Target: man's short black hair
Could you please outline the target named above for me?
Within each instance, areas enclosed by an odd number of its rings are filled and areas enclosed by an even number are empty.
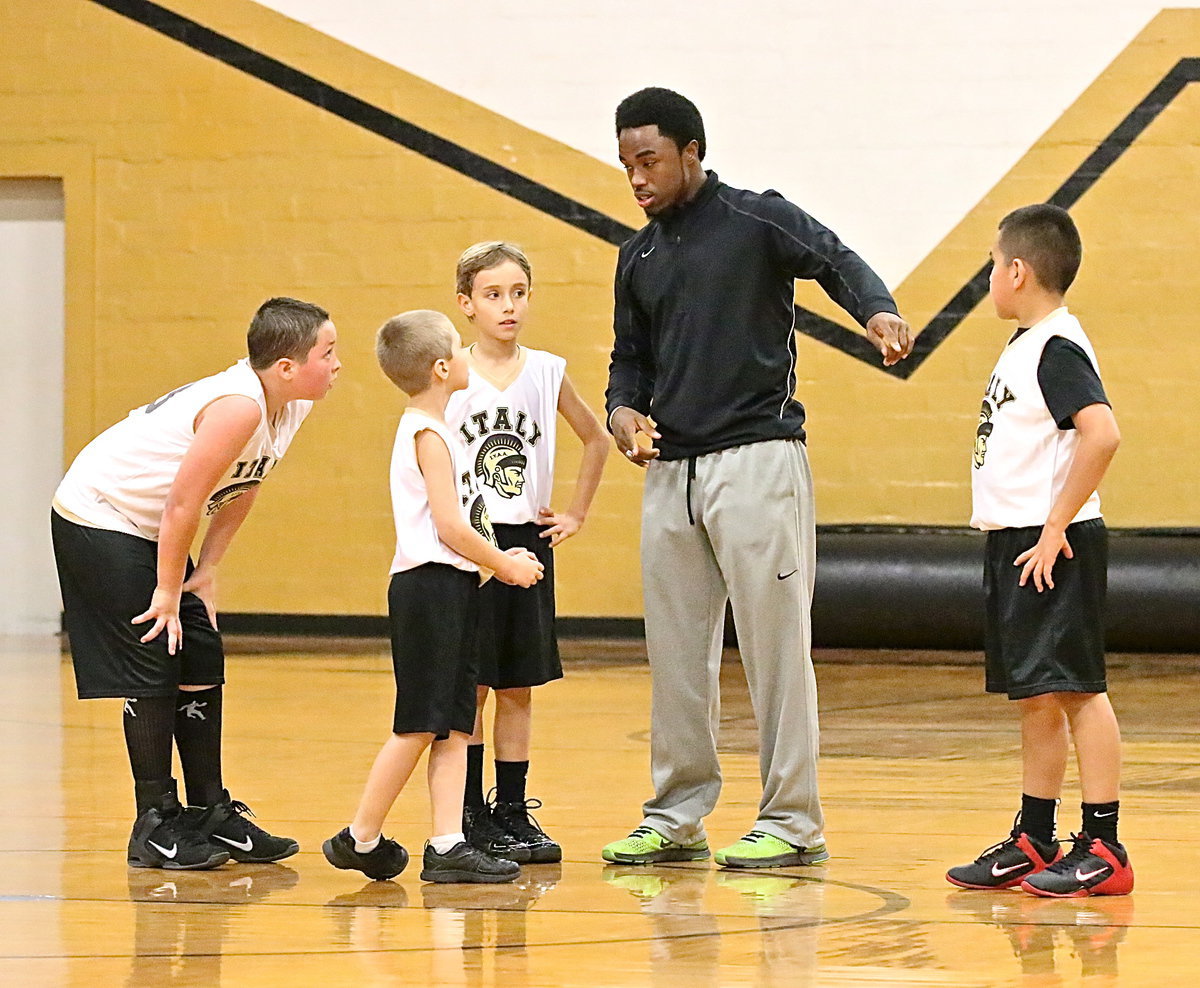
[[[706,143],[703,123],[699,110],[690,100],[674,91],[659,87],[648,87],[627,97],[618,105],[615,116],[617,136],[624,130],[645,126],[656,125],[662,135],[672,140],[680,151],[693,140],[697,141],[699,159],[703,160],[706,150]]]
[[[1039,283],[1045,288],[1064,295],[1075,279],[1082,259],[1082,244],[1076,225],[1065,209],[1046,203],[1018,208],[1003,218],[999,225],[999,247],[1008,262],[1019,256],[1033,271]]]

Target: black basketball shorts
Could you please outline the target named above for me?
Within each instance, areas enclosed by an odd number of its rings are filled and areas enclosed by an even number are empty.
[[[498,689],[538,686],[563,676],[555,628],[555,599],[553,553],[548,540],[539,536],[546,529],[535,523],[521,524],[493,524],[498,544],[502,550],[518,547],[525,548],[535,554],[544,567],[543,579],[528,588],[511,586],[493,578],[480,590],[479,684]]]
[[[1075,556],[1069,559],[1061,554],[1051,570],[1055,586],[1039,593],[1031,578],[1024,587],[1018,585],[1022,567],[1014,566],[1014,559],[1037,543],[1042,527],[1004,529],[987,532],[984,583],[986,603],[985,647],[987,692],[1004,693],[1014,700],[1052,692],[1106,692],[1104,641],[1104,609],[1107,579],[1107,531],[1102,518],[1070,524],[1065,534]]]
[[[392,731],[398,734],[432,733],[439,739],[447,738],[452,730],[470,735],[474,730],[476,704],[478,607],[480,590],[478,572],[463,571],[447,564],[431,563],[391,575],[388,593],[388,605],[396,696]]]
[[[139,639],[152,627],[150,622],[133,626],[132,619],[146,610],[157,584],[157,543],[129,534],[88,527],[70,521],[51,510],[52,538],[78,695],[81,699],[106,697],[125,698],[173,696],[181,685],[205,686],[223,684],[225,659],[220,634],[212,627],[202,600],[192,593],[183,593],[179,607],[184,642],[172,657],[168,652],[166,631],[144,645]],[[188,560],[187,575],[194,568]]]

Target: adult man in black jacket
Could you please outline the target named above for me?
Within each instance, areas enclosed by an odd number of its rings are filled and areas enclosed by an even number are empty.
[[[644,863],[705,858],[710,855],[702,821],[715,805],[721,782],[716,746],[719,712],[719,671],[725,603],[731,601],[759,733],[763,794],[755,824],[740,841],[715,853],[719,865],[763,867],[818,863],[827,859],[816,773],[818,739],[815,679],[811,662],[810,610],[815,566],[815,525],[802,405],[795,400],[794,279],[813,279],[865,328],[889,365],[908,356],[913,342],[889,292],[872,270],[833,233],[774,191],[761,194],[730,188],[702,167],[706,141],[700,114],[691,102],[669,90],[651,88],[622,100],[615,116],[620,155],[636,199],[651,221],[620,249],[615,282],[615,335],[606,405],[616,445],[635,465],[649,466],[643,500],[642,557],[647,643],[653,680],[652,773],[655,795],[643,806],[643,824],[602,851],[608,861]]]

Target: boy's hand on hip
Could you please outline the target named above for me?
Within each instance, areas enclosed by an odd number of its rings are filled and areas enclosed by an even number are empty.
[[[558,514],[548,507],[542,507],[538,513],[538,524],[546,527],[540,534],[540,538],[549,539],[552,548],[576,534],[582,526],[582,520],[568,512],[562,514]]]
[[[865,325],[868,338],[882,354],[884,366],[891,366],[910,355],[915,340],[906,321],[898,315],[887,312],[879,312],[872,316]]]
[[[1032,578],[1038,592],[1054,588],[1052,573],[1053,567],[1060,553],[1066,558],[1073,558],[1073,553],[1064,531],[1047,525],[1043,527],[1039,541],[1032,547],[1019,555],[1014,562],[1014,566],[1023,566],[1019,582],[1022,587]]]
[[[632,462],[640,467],[645,467],[649,461],[659,456],[659,451],[653,444],[653,440],[661,438],[650,418],[625,405],[614,410],[610,418],[610,427],[618,449]],[[642,446],[638,441],[639,435],[644,435],[652,442],[647,446]]]
[[[143,643],[147,643],[157,638],[165,628],[168,638],[168,653],[173,656],[177,649],[182,647],[182,627],[179,617],[180,593],[156,588],[154,592],[149,606],[146,611],[132,619],[131,624],[143,624],[150,620],[154,622],[150,630],[139,639]]]

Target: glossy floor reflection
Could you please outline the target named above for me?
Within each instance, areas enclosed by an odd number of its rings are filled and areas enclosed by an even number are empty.
[[[941,878],[947,865],[967,860],[1007,831],[1020,781],[1014,715],[1004,702],[980,695],[978,670],[968,665],[916,666],[904,654],[826,655],[818,668],[823,716],[822,779],[832,860],[822,867],[728,872],[703,863],[650,867],[604,865],[597,850],[635,825],[647,785],[648,670],[611,646],[576,647],[565,681],[540,690],[531,792],[547,802],[540,821],[566,848],[562,865],[527,866],[515,885],[480,887],[423,885],[413,869],[392,882],[370,882],[325,864],[319,842],[346,823],[391,714],[390,664],[382,651],[243,653],[232,658],[226,702],[227,782],[269,829],[299,838],[302,853],[274,866],[229,865],[206,874],[128,869],[123,858],[133,805],[123,757],[119,701],[79,702],[54,640],[0,639],[6,684],[0,698],[0,985],[141,985],[790,986],[1189,986],[1200,982],[1200,894],[1194,882],[1200,762],[1200,663],[1194,659],[1122,657],[1114,663],[1111,688],[1127,741],[1122,834],[1133,856],[1139,886],[1131,897],[1057,901],[954,889]],[[722,745],[726,792],[708,827],[714,845],[733,840],[751,824],[758,793],[753,724],[738,666],[726,665]],[[427,834],[427,803],[419,787],[400,799],[388,831],[415,850]],[[1076,826],[1077,796],[1070,788],[1059,821],[1063,833]]]

